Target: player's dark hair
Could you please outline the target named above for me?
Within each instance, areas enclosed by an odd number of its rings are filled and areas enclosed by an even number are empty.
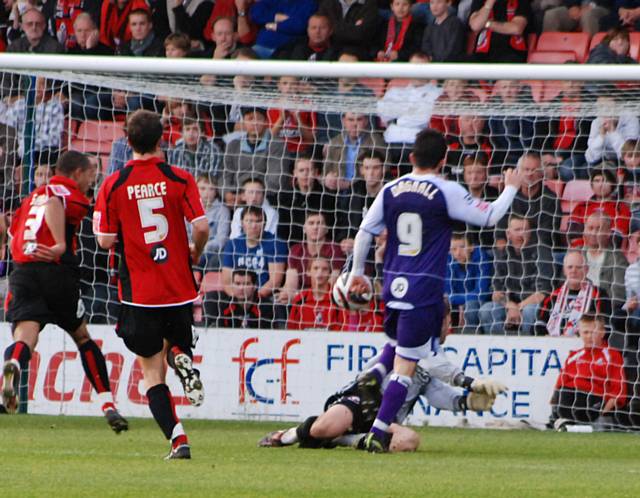
[[[127,120],[127,133],[129,143],[135,152],[139,154],[151,153],[155,151],[162,137],[163,131],[161,120],[159,115],[153,112],[145,110],[136,110]]]
[[[254,215],[262,219],[263,220],[265,219],[264,212],[262,208],[258,206],[245,206],[243,209],[242,213],[241,220],[245,220],[243,219],[250,214]]]
[[[86,154],[76,151],[71,150],[64,153],[58,160],[55,167],[56,174],[68,177],[75,171],[78,169],[85,170],[91,166],[91,162],[89,158]]]
[[[251,279],[252,284],[256,285],[258,281],[258,278],[256,272],[246,269],[236,269],[232,271],[232,278],[236,276],[247,277]]]
[[[442,162],[445,157],[447,150],[447,144],[444,136],[440,131],[428,128],[419,132],[416,137],[412,153],[415,161],[415,166],[421,169],[434,169]]]

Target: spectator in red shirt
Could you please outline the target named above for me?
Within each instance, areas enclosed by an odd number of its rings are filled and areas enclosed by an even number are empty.
[[[591,314],[583,314],[579,322],[579,335],[583,342],[583,348],[570,353],[558,377],[551,401],[552,409],[552,417],[559,417],[573,421],[587,423],[596,421],[604,417],[609,418],[616,409],[625,406],[627,395],[626,382],[622,355],[618,350],[609,347],[605,339],[605,319]]]
[[[237,24],[236,31],[238,42],[244,45],[252,45],[255,41],[258,29],[256,25],[250,21],[248,14],[249,8],[252,4],[254,0],[217,0],[205,27],[203,34],[205,40],[216,42],[212,37],[214,26],[218,18],[227,17],[236,20]]]
[[[320,212],[309,212],[305,220],[304,229],[305,240],[292,246],[290,252],[288,260],[288,268],[286,272],[285,283],[278,296],[279,303],[286,304],[296,294],[299,289],[309,288],[311,284],[310,276],[306,271],[312,258],[323,257],[331,261],[332,269],[331,276],[333,281],[338,275],[344,263],[344,255],[338,244],[329,241],[325,215]]]
[[[343,329],[345,322],[345,316],[344,311],[336,306],[331,300],[331,282],[332,266],[330,261],[323,257],[317,257],[309,261],[307,268],[307,273],[310,283],[310,287],[294,296],[287,326],[288,329],[297,330],[316,329],[338,331]]]
[[[581,237],[587,217],[597,211],[603,212],[612,219],[612,231],[615,239],[619,242],[628,235],[631,214],[628,204],[617,197],[617,179],[615,173],[604,165],[591,171],[591,187],[594,195],[588,201],[580,203],[572,211],[569,224],[568,236],[571,241]]]
[[[310,152],[315,140],[316,117],[315,112],[272,108],[268,110],[268,117],[269,125],[272,137],[276,138],[280,138],[284,141],[287,152],[293,156],[297,156],[299,153]],[[290,104],[292,99],[296,99],[296,97],[299,92],[299,78],[291,76],[282,76],[278,81],[278,89],[282,97],[283,104]]]
[[[459,135],[451,138],[448,144],[448,152],[446,158],[445,172],[450,179],[458,182],[462,180],[464,172],[464,160],[468,157],[475,157],[480,151],[490,158],[492,153],[492,148],[488,138],[485,133],[486,127],[486,120],[483,116],[461,115],[458,119],[458,123]],[[498,170],[492,174],[499,174]]]

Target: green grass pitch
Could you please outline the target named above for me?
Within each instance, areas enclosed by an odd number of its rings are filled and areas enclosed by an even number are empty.
[[[264,433],[282,426],[274,423],[184,421],[192,443],[193,461],[163,461],[168,445],[152,420],[132,419],[129,433],[114,435],[100,418],[3,415],[0,419],[0,497],[52,496],[57,497],[89,496],[96,497],[154,496],[215,497],[387,496],[391,497],[426,496],[444,497],[463,496],[517,497],[534,496],[589,497],[640,496],[640,437],[632,434],[563,434],[544,432],[428,428],[420,429],[422,446],[416,454],[369,455],[349,449],[305,450],[294,448],[258,448],[255,443]]]

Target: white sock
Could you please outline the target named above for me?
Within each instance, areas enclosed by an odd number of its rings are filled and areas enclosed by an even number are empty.
[[[294,444],[298,442],[298,436],[297,438],[296,428],[294,427],[289,429],[284,432],[281,438],[281,441],[283,445],[290,445]]]

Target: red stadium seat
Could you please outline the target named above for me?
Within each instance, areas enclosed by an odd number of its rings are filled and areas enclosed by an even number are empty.
[[[106,155],[110,153],[112,142],[124,136],[124,131],[121,123],[110,121],[94,121],[88,120],[81,123],[78,129],[71,141],[71,149],[78,150],[84,152]]]
[[[635,60],[639,60],[640,56],[640,32],[630,32],[630,57]],[[606,35],[606,32],[599,32],[592,37],[591,42],[589,48],[589,52],[594,49],[597,45],[601,43],[603,39]]]
[[[544,185],[553,192],[558,198],[562,198],[562,196],[564,188],[564,183],[560,180],[545,180]]]
[[[582,63],[587,59],[588,55],[590,34],[581,32],[543,32],[538,40],[536,47],[536,52],[544,52],[573,51],[575,54],[575,60]]]
[[[536,50],[537,46],[537,42],[538,38],[536,33],[529,33],[527,36],[527,48],[528,52],[531,52]]]
[[[577,61],[576,56],[574,51],[560,51],[556,52],[546,51],[537,51],[529,54],[528,59],[528,63],[535,64],[562,64],[571,61]]]
[[[577,204],[587,201],[593,194],[589,180],[571,180],[565,185],[561,200],[561,208],[564,213],[571,213]]]
[[[202,293],[214,292],[223,290],[223,286],[221,276],[221,272],[207,272],[203,277],[200,289]]]

